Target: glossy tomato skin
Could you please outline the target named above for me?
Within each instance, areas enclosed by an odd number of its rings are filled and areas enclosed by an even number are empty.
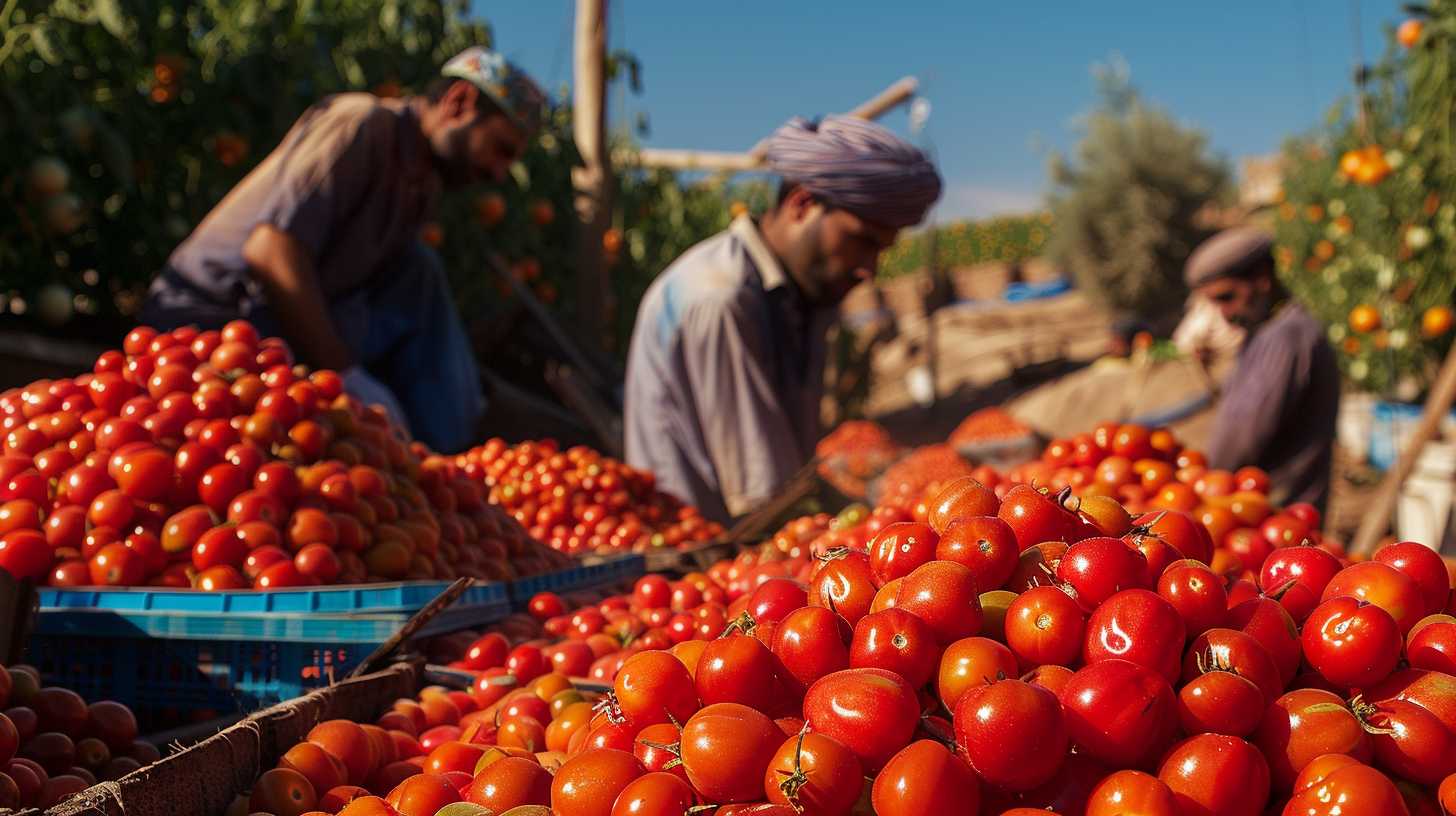
[[[984,592],[1003,586],[1015,570],[1020,552],[1015,535],[1007,523],[994,515],[965,517],[956,520],[942,533],[936,549],[936,559],[956,562],[970,569],[978,587]]]
[[[721,703],[704,707],[684,723],[680,750],[683,767],[693,788],[709,801],[718,803],[751,802],[763,796],[763,777],[784,737],[782,731],[764,714],[748,707],[732,703]]]
[[[1282,812],[1284,816],[1342,816],[1346,814],[1381,814],[1385,816],[1409,816],[1409,811],[1394,783],[1387,776],[1373,768],[1345,755],[1329,754],[1317,758],[1300,775],[1294,787],[1294,795]]]
[[[864,776],[857,757],[837,741],[823,735],[812,733],[800,733],[788,737],[780,746],[769,763],[762,780],[763,797],[770,803],[794,806],[804,816],[832,816],[849,812],[860,796],[864,785]],[[802,778],[796,779],[796,771]]]
[[[1415,703],[1404,700],[1384,700],[1366,711],[1366,720],[1382,732],[1373,736],[1374,751],[1377,765],[1403,778],[1422,785],[1434,786],[1447,776],[1456,772],[1456,738],[1435,715]]]
[[[896,607],[869,614],[856,625],[850,649],[850,666],[854,668],[877,668],[895,672],[916,688],[922,686],[935,671],[939,651],[934,631],[917,616]]]
[[[967,691],[959,700],[954,715],[956,742],[982,779],[1007,791],[1028,791],[1048,781],[1055,775],[1065,759],[1069,740],[1060,702],[1049,691],[1022,681],[1008,679]]]
[[[1134,520],[1135,529],[1147,531],[1133,535],[1149,535],[1159,537],[1183,557],[1208,564],[1212,558],[1213,544],[1205,528],[1189,514],[1181,511],[1168,509],[1145,514]]]
[[[1402,640],[1398,625],[1385,609],[1350,596],[1336,596],[1317,607],[1306,622],[1302,631],[1302,645],[1306,661],[1328,681],[1338,686],[1358,688],[1376,684],[1390,675],[1400,659]]]
[[[1297,622],[1302,622],[1317,605],[1325,589],[1342,568],[1338,557],[1316,546],[1295,546],[1278,549],[1264,561],[1259,572],[1259,587],[1267,594],[1277,597]]]
[[[838,740],[858,756],[867,773],[875,773],[897,752],[908,743],[919,721],[920,707],[914,688],[901,676],[893,672],[873,668],[843,670],[825,676],[811,686],[805,696],[803,707],[804,718],[811,729]]]
[[[1228,627],[1240,630],[1260,643],[1272,657],[1280,675],[1282,685],[1287,687],[1298,672],[1302,655],[1299,631],[1288,611],[1281,605],[1270,598],[1259,596],[1239,603],[1229,610]]]
[[[1090,757],[1117,768],[1145,767],[1157,759],[1173,741],[1178,724],[1175,698],[1167,680],[1149,668],[1120,659],[1108,659],[1084,667],[1075,673],[1059,695],[1070,739]]]
[[[871,540],[869,547],[870,568],[877,586],[881,586],[895,579],[904,577],[918,567],[934,559],[939,537],[927,524],[916,522],[898,522],[887,526]]]
[[[1323,603],[1344,596],[1352,597],[1380,607],[1395,620],[1402,638],[1425,613],[1425,599],[1415,581],[1392,565],[1376,561],[1369,561],[1350,565],[1337,574],[1326,587],[1321,599]]]
[[[824,555],[811,578],[808,599],[809,605],[828,608],[842,616],[852,625],[869,612],[876,590],[873,574],[868,557],[862,553],[844,550]]]
[[[1215,670],[1200,675],[1184,685],[1178,694],[1179,721],[1185,734],[1214,733],[1244,738],[1253,733],[1263,719],[1265,702],[1263,693],[1253,682],[1232,672]]]
[[[699,707],[694,678],[677,658],[666,652],[644,651],[633,655],[625,661],[614,679],[614,691],[623,715],[639,727],[675,719],[682,723]]]
[[[1135,770],[1121,770],[1108,775],[1091,791],[1084,816],[1121,816],[1128,813],[1135,813],[1141,816],[1179,816],[1178,806],[1170,789],[1154,776]]]
[[[1020,549],[1024,550],[1041,542],[1075,540],[1081,527],[1078,517],[1059,504],[1056,496],[1049,496],[1028,485],[1016,485],[1009,490],[1002,500],[997,516],[1007,523],[1015,535]]]
[[[987,637],[969,637],[948,645],[940,658],[936,687],[939,697],[948,710],[953,712],[961,696],[970,688],[1008,678],[1017,676],[1018,666],[1016,656],[1004,645]]]
[[[734,633],[709,642],[702,652],[694,677],[697,696],[704,705],[716,703],[738,703],[761,710],[768,710],[774,705],[778,687],[775,671],[776,662],[772,653],[762,642],[752,636]]]
[[[1417,542],[1398,542],[1381,548],[1373,556],[1374,561],[1386,564],[1406,575],[1416,584],[1424,600],[1427,614],[1438,612],[1446,608],[1451,592],[1451,578],[1445,564],[1440,555],[1433,549]]]
[[[1379,684],[1366,690],[1365,699],[1372,701],[1378,701],[1395,698],[1409,700],[1435,714],[1449,730],[1456,734],[1456,677],[1442,672],[1414,669],[1409,669],[1396,672]]]
[[[880,816],[914,816],[921,814],[977,813],[981,798],[980,783],[974,771],[966,761],[933,740],[919,740],[903,748],[890,759],[874,780],[871,797],[874,812]]]
[[[1183,814],[1215,814],[1219,816],[1258,816],[1263,812],[1269,796],[1270,784],[1269,770],[1262,755],[1250,744],[1238,738],[1219,735],[1205,734],[1192,737],[1175,746],[1163,761],[1157,777],[1170,788]]]
[[[1209,629],[1224,626],[1228,610],[1227,592],[1216,574],[1205,565],[1188,559],[1170,565],[1160,576],[1156,585],[1156,592],[1171,604],[1184,620],[1186,633],[1189,638],[1196,637]]]
[[[1133,589],[1120,592],[1108,599],[1094,611],[1088,621],[1083,651],[1083,661],[1089,664],[1108,659],[1121,659],[1144,666],[1160,674],[1170,683],[1177,680],[1186,631],[1183,619],[1169,602],[1153,592],[1143,589]]]
[[[1086,616],[1074,600],[1058,587],[1044,586],[1034,588],[1020,594],[1010,603],[1005,620],[1005,633],[1007,645],[1016,656],[1023,670],[1028,671],[1042,665],[1071,666],[1083,650],[1086,627]]]
[[[1216,628],[1203,633],[1191,643],[1184,657],[1182,679],[1186,682],[1209,670],[1231,670],[1248,679],[1260,688],[1266,703],[1278,697],[1283,688],[1277,668],[1267,650],[1254,638],[1240,631],[1226,628]]]
[[[1411,633],[1407,640],[1406,655],[1412,668],[1439,671],[1448,674],[1456,674],[1456,622],[1445,620],[1437,620],[1427,624],[1419,624]]]
[[[963,519],[976,516],[994,516],[1001,505],[994,491],[970,477],[960,477],[950,482],[935,495],[931,502],[928,523],[938,535],[943,535],[952,524]]]
[[[780,621],[789,613],[804,606],[807,600],[807,593],[803,584],[786,578],[773,578],[762,583],[754,591],[750,597],[747,610],[757,623],[771,623]]]
[[[1252,740],[1259,748],[1268,764],[1274,789],[1281,792],[1289,790],[1297,777],[1311,761],[1322,755],[1332,753],[1345,754],[1361,761],[1368,761],[1373,755],[1373,746],[1369,736],[1338,695],[1319,689],[1297,689],[1283,695],[1269,704]]]
[[[800,698],[814,682],[831,673],[849,668],[853,630],[845,618],[824,607],[808,606],[790,613],[781,621],[775,632],[772,651],[782,667],[780,678]]]
[[[1060,560],[1056,572],[1058,579],[1085,611],[1090,613],[1112,596],[1125,590],[1143,587],[1147,580],[1147,562],[1142,553],[1126,544],[1122,539],[1106,537],[1091,537],[1071,545]]]
[[[895,608],[919,617],[932,631],[941,646],[980,632],[983,614],[979,599],[979,591],[972,571],[963,565],[948,561],[932,561],[917,568],[904,578],[896,595]]]

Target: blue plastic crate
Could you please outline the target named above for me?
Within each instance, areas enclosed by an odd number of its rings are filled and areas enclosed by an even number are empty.
[[[29,655],[50,683],[73,688],[89,697],[116,699],[133,707],[150,729],[231,713],[246,712],[293,697],[350,670],[449,585],[444,582],[411,582],[381,585],[264,592],[247,591],[211,593],[180,590],[43,590]],[[490,624],[510,614],[510,594],[505,583],[476,584],[422,629],[421,637]]]
[[[1368,456],[1369,463],[1380,470],[1386,470],[1394,465],[1402,449],[1418,424],[1424,410],[1422,405],[1379,401],[1373,405],[1371,433]],[[1456,410],[1452,410],[1441,424],[1440,435],[1449,435],[1456,430]]]
[[[561,593],[612,586],[627,580],[633,580],[645,574],[646,558],[640,554],[626,554],[619,556],[614,556],[592,564],[580,564],[564,570],[518,579],[509,584],[510,597],[516,608],[522,608],[534,594],[547,591]]]

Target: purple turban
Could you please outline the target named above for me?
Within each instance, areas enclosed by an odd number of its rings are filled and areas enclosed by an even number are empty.
[[[921,151],[882,126],[863,119],[841,116],[827,116],[816,124],[800,118],[792,119],[767,139],[767,167],[788,181],[798,184],[830,206],[842,208],[870,222],[902,229],[919,223],[941,192],[941,180],[934,166]]]

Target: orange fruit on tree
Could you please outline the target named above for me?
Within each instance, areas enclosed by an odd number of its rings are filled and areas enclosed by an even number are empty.
[[[1401,23],[1396,32],[1396,38],[1400,45],[1408,49],[1414,47],[1420,39],[1424,27],[1422,21],[1415,19],[1407,19]]]
[[[1348,320],[1350,328],[1357,333],[1370,333],[1381,327],[1381,318],[1377,309],[1367,304],[1361,304],[1351,310]]]
[[[1352,178],[1358,175],[1365,159],[1359,150],[1350,150],[1342,154],[1339,161],[1339,168],[1341,173]]]
[[[1441,336],[1450,331],[1456,318],[1451,307],[1441,305],[1429,308],[1422,314],[1422,334],[1429,339]]]

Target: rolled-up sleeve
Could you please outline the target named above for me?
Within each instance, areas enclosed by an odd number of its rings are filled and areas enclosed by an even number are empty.
[[[797,469],[798,444],[787,414],[773,388],[772,352],[765,328],[733,300],[712,300],[695,304],[684,314],[681,329],[685,366],[704,441],[715,471],[724,503],[730,515],[741,516],[772,495]]]
[[[336,105],[321,109],[290,132],[285,148],[280,150],[280,183],[274,189],[259,213],[257,224],[268,223],[287,233],[306,247],[316,259],[330,243],[334,225],[349,217],[368,191],[372,175],[388,165],[388,129],[393,126],[389,116],[362,111],[353,105]]]
[[[1301,376],[1300,353],[1294,342],[1281,332],[1265,332],[1255,337],[1242,355],[1234,372],[1224,387],[1212,436],[1207,447],[1210,467],[1230,470],[1258,463],[1263,452],[1269,448],[1291,402],[1297,396]]]

